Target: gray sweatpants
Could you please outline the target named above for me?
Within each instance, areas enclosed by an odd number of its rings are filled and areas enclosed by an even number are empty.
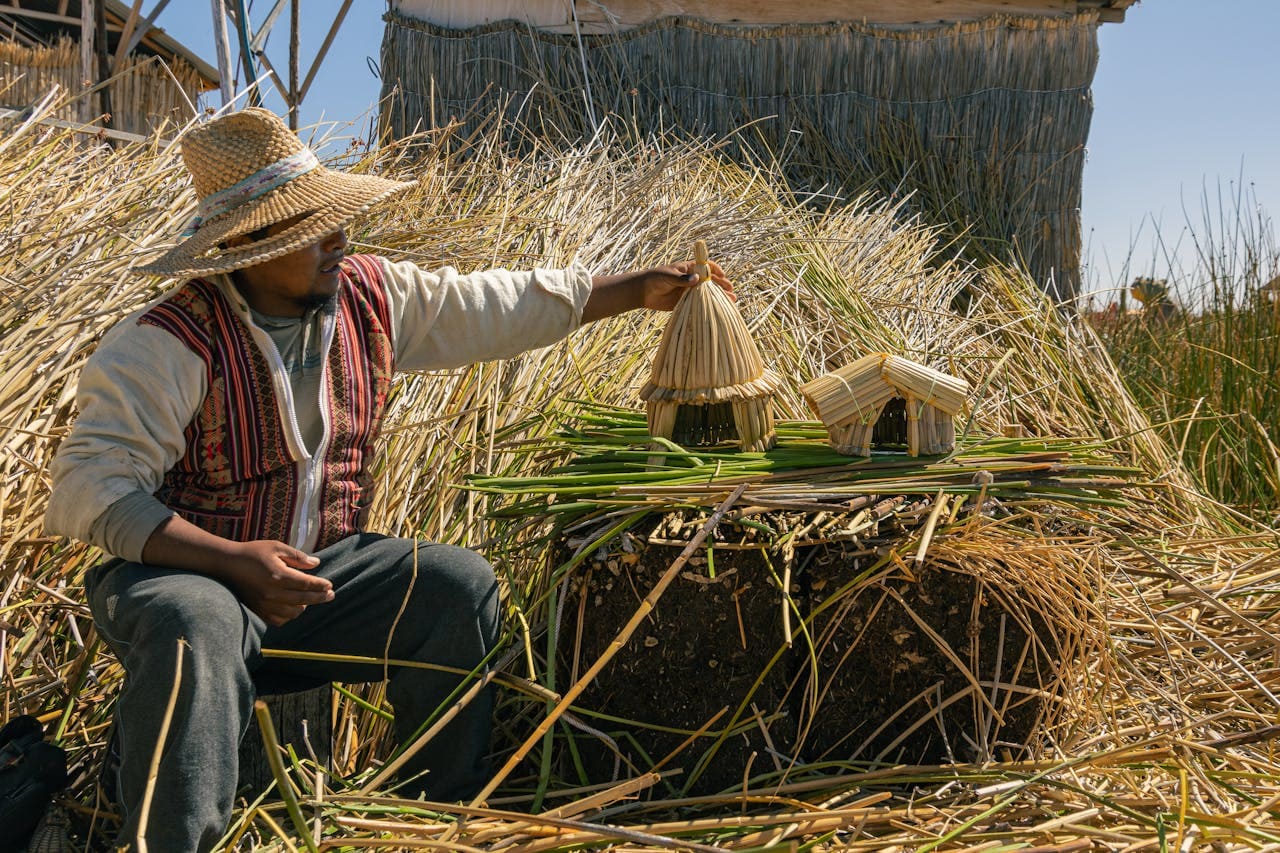
[[[242,605],[227,585],[193,573],[113,560],[92,569],[85,582],[97,629],[114,650],[127,673],[115,712],[121,756],[117,791],[125,822],[117,843],[132,844],[143,830],[151,853],[206,851],[224,834],[230,816],[238,772],[237,747],[247,727],[256,695],[305,689],[332,681],[363,682],[383,679],[383,666],[262,658],[262,647],[417,661],[473,669],[496,644],[499,618],[498,592],[492,569],[481,556],[465,548],[359,533],[318,553],[321,562],[315,573],[331,580],[336,597],[329,603],[309,606],[300,616],[280,627],[271,627]],[[487,689],[416,755],[400,772],[406,777],[428,770],[415,789],[435,800],[461,799],[476,793],[484,784],[492,699]],[[394,709],[396,737],[406,743],[458,685],[461,677],[427,669],[390,668],[387,695]],[[186,641],[178,699],[165,741],[146,828],[137,825],[146,779],[174,682],[178,638]]]

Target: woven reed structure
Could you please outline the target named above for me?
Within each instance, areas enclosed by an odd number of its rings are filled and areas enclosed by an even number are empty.
[[[968,382],[906,359],[885,353],[875,353],[861,358],[835,371],[820,376],[800,387],[804,399],[827,427],[833,448],[843,454],[869,456],[878,425],[895,415],[890,406],[893,401],[902,401],[903,436],[910,456],[946,453],[953,449],[955,440],[954,418],[963,406],[969,392]]]
[[[207,85],[205,78],[189,65],[175,58],[168,60],[168,71],[160,65],[158,58],[135,55],[126,59],[122,73],[109,84],[112,108],[112,125],[115,129],[143,135],[163,125],[183,124],[195,115],[194,105]],[[40,101],[56,87],[65,92],[78,92],[82,87],[78,44],[69,38],[63,38],[50,45],[25,46],[14,42],[0,41],[0,104],[21,108]],[[68,104],[58,117],[67,120],[76,120],[75,104]]]
[[[871,188],[890,195],[913,194],[909,206],[928,222],[964,233],[996,256],[1019,258],[1050,293],[1063,298],[1076,292],[1081,242],[1079,212],[1085,144],[1092,112],[1089,89],[1097,62],[1097,27],[1105,15],[1122,15],[1127,2],[907,3],[816,3],[820,10],[786,4],[711,2],[681,5],[710,14],[720,7],[752,5],[761,20],[830,12],[838,6],[852,19],[827,23],[727,23],[676,15],[636,24],[618,12],[611,31],[609,15],[636,2],[483,4],[492,22],[462,27],[485,16],[426,0],[397,0],[388,14],[382,50],[384,131],[399,136],[456,118],[471,127],[499,116],[557,141],[591,134],[609,115],[644,133],[678,131],[729,139],[729,155],[747,150],[784,153],[800,186],[852,193]],[[1057,13],[1015,16],[974,14],[997,8]],[[521,20],[495,20],[499,14],[525,14]],[[935,22],[911,24],[912,14]],[[959,8],[956,20],[937,22]],[[662,11],[672,4],[646,4]]]
[[[708,446],[735,440],[743,451],[763,451],[775,446],[776,436],[772,409],[774,396],[781,386],[780,376],[765,367],[751,334],[732,300],[710,279],[705,242],[698,240],[695,252],[701,283],[685,292],[671,314],[652,364],[651,376],[639,394],[647,406],[650,435],[670,439],[684,446]]]

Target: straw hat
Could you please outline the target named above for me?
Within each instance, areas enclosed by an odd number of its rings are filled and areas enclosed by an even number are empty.
[[[260,108],[248,108],[216,119],[192,130],[183,140],[181,152],[200,202],[197,215],[183,235],[187,238],[153,261],[136,269],[140,272],[168,275],[199,276],[245,268],[285,255],[327,236],[391,193],[410,187],[413,183],[332,171],[321,165],[316,157],[274,113]],[[233,248],[221,249],[221,243],[310,211],[310,215],[275,236]]]

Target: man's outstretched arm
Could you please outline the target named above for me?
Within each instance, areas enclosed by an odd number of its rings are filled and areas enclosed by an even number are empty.
[[[595,321],[640,308],[669,311],[674,309],[684,291],[698,283],[693,260],[680,263],[621,274],[592,277],[592,289],[582,313],[582,323]],[[733,286],[717,263],[710,262],[712,280],[732,296]]]

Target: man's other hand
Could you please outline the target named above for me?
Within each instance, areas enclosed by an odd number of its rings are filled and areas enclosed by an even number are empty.
[[[245,605],[270,625],[280,626],[300,615],[308,605],[326,603],[334,598],[331,582],[310,573],[319,566],[319,559],[279,541],[259,540],[245,543],[237,543],[232,552],[232,563],[228,567],[227,580]]]

